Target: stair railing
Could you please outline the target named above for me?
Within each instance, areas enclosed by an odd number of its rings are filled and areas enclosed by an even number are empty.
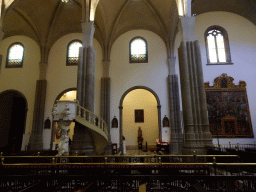
[[[77,109],[76,116],[77,116],[85,120],[86,121],[87,121],[91,124],[97,127],[103,131],[104,131],[104,132],[108,137],[108,127],[106,122],[101,118],[96,115],[90,111],[79,105],[79,101],[77,100],[75,100],[77,104]]]

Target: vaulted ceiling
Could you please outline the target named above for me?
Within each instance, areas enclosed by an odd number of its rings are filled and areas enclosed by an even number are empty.
[[[96,9],[95,22],[96,29],[95,32],[95,37],[99,42],[105,51],[109,52],[114,41],[121,35],[129,30],[138,29],[144,29],[149,30],[159,35],[164,41],[169,49],[170,48],[175,36],[179,19],[175,0],[100,0]],[[82,32],[81,25],[82,11],[81,4],[81,0],[71,0],[67,3],[64,3],[60,0],[14,0],[2,17],[3,21],[4,38],[16,35],[25,35],[35,40],[39,44],[43,56],[47,61],[47,56],[50,48],[59,38],[66,34],[78,32]],[[192,3],[192,14],[200,14],[213,11],[226,11],[238,14],[248,19],[256,25],[256,0],[194,0]]]

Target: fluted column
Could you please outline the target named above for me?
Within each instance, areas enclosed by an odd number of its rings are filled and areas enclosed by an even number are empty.
[[[45,80],[37,80],[36,87],[35,99],[34,110],[33,120],[32,129],[29,141],[28,148],[30,150],[36,151],[41,150],[43,150],[43,143],[42,139],[44,120],[44,115],[45,103],[46,93],[47,81]]]
[[[171,133],[170,152],[172,154],[181,154],[181,149],[183,142],[183,136],[181,130],[180,110],[179,90],[178,81],[178,74],[168,75],[169,98],[170,114]]]
[[[183,154],[192,154],[194,150],[198,154],[205,154],[205,144],[212,145],[211,134],[209,131],[209,126],[207,114],[206,98],[205,97],[204,82],[202,68],[200,49],[199,43],[195,40],[194,29],[195,17],[191,17],[188,11],[184,16],[180,17],[180,27],[182,32],[182,36],[183,40],[179,48],[179,53],[180,75],[182,98],[183,114],[184,126],[185,138],[185,142],[183,146]],[[189,1],[185,1],[186,3]]]
[[[118,149],[117,153],[121,152],[123,155],[123,138],[122,140],[123,130],[122,123],[120,123],[119,134],[120,141],[119,142],[119,151]],[[119,115],[120,121],[122,119],[123,113],[123,107],[121,106],[119,106]]]
[[[107,124],[109,128],[108,131],[108,145],[105,150],[105,154],[111,155],[110,154],[112,153],[111,149],[112,145],[110,131],[110,96],[110,78],[108,77],[102,77],[101,80],[101,116]]]
[[[80,105],[85,108],[94,113],[94,106],[95,72],[95,52],[93,46],[93,39],[95,28],[93,22],[82,22],[83,42],[83,47],[79,51],[78,77],[77,78],[77,99]],[[77,152],[81,155],[95,155],[95,150],[94,141],[89,129],[78,123],[75,124],[72,146],[71,144],[71,154],[75,154]]]
[[[207,110],[206,94],[205,93],[204,82],[202,66],[201,58],[201,54],[199,41],[195,41],[194,44],[195,48],[196,60],[196,64],[198,77],[197,82],[198,86],[197,88],[199,97],[200,105],[199,103],[200,115],[200,129],[202,132],[202,140],[205,146],[206,145],[212,145],[212,135],[210,132],[208,115]]]
[[[94,112],[94,100],[95,76],[95,52],[92,46],[89,46],[87,49],[87,54],[86,71],[86,80],[85,93],[84,98],[85,96],[85,105],[84,107],[89,110],[89,111]]]
[[[180,74],[181,90],[182,97],[183,115],[184,128],[185,140],[185,146],[190,146],[194,145],[195,140],[194,127],[194,122],[193,115],[191,98],[190,81],[189,69],[188,62],[188,58],[186,46],[185,42],[182,41],[179,50],[178,49],[179,55]]]

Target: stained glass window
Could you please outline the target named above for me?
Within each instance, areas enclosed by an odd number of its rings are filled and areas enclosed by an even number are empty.
[[[7,56],[6,68],[18,68],[22,67],[23,63],[24,49],[23,45],[20,43],[16,43],[12,44],[8,49]]]
[[[67,65],[76,65],[78,64],[79,56],[79,48],[82,47],[82,44],[80,40],[73,40],[75,41],[71,41],[68,45],[67,61]]]
[[[212,26],[207,29],[205,35],[206,42],[207,58],[208,64],[232,64],[231,62],[231,58],[229,49],[229,45],[227,33],[222,27],[218,26]]]
[[[147,63],[148,61],[147,47],[147,43],[145,39],[141,37],[134,37],[130,42],[130,63]]]

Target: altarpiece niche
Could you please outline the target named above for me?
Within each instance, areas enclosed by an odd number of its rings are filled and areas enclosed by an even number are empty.
[[[222,74],[222,75],[214,79],[214,86],[209,86],[209,82],[205,83],[206,98],[207,102],[209,123],[211,132],[213,137],[228,138],[252,138],[253,134],[250,114],[247,96],[246,85],[246,81],[240,81],[238,86],[233,83],[234,79],[226,74]]]

